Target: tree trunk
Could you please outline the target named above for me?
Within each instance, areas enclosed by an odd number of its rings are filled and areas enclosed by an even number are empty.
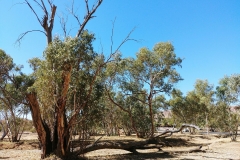
[[[58,137],[57,150],[56,155],[62,158],[67,157],[69,155],[70,149],[69,141],[70,135],[69,131],[67,127],[67,119],[65,113],[65,108],[66,100],[60,99],[58,103],[59,108],[58,106],[57,117],[57,133]]]
[[[149,112],[151,120],[151,132],[150,137],[153,137],[155,129],[154,126],[154,119],[152,109],[152,88],[151,86],[151,90],[149,95],[148,98]]]
[[[30,105],[31,114],[32,114],[33,123],[35,127],[38,134],[39,139],[41,147],[42,152],[41,157],[41,158],[45,158],[46,156],[52,154],[50,153],[54,153],[53,152],[51,137],[50,130],[46,123],[42,120],[41,115],[40,108],[38,103],[37,98],[35,93],[28,93],[26,96],[27,99]]]
[[[66,107],[67,94],[69,87],[71,77],[71,73],[72,67],[70,64],[64,64],[64,67],[65,71],[64,71],[62,76],[63,82],[63,86],[61,96],[58,100],[57,102],[58,106],[56,109],[57,113],[56,117],[57,121],[57,132],[58,138],[56,155],[62,158],[64,158],[68,156],[70,151],[70,135],[69,129],[70,130],[72,124],[70,123],[68,124],[66,116],[66,112],[65,105]]]
[[[8,131],[5,131],[5,130],[4,126],[2,122],[0,122],[1,128],[2,126],[2,131],[3,133],[0,139],[1,140],[5,139],[4,138],[8,133]]]
[[[18,142],[18,136],[19,135],[15,134],[11,136],[12,142]]]

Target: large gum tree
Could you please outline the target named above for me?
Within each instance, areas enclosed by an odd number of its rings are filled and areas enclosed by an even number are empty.
[[[38,134],[42,150],[42,158],[45,158],[49,154],[54,153],[60,157],[68,157],[70,150],[70,131],[74,124],[77,116],[81,109],[86,106],[91,96],[97,77],[101,70],[103,65],[103,55],[96,59],[91,47],[91,43],[93,39],[91,35],[84,32],[84,28],[90,19],[94,17],[93,15],[101,4],[103,0],[97,0],[93,6],[90,6],[88,0],[84,1],[86,8],[86,13],[83,19],[81,20],[74,10],[74,3],[72,3],[72,7],[69,13],[77,20],[79,27],[75,39],[67,38],[63,41],[56,39],[53,42],[53,37],[52,32],[54,27],[55,17],[57,10],[57,6],[53,4],[53,0],[32,0],[34,1],[25,0],[25,2],[34,15],[36,16],[37,20],[42,28],[42,30],[33,30],[27,31],[21,34],[18,39],[19,43],[26,34],[36,31],[43,33],[46,37],[48,46],[44,53],[44,60],[35,59],[31,60],[31,64],[36,72],[32,76],[36,81],[26,94],[26,98],[29,104],[34,125]],[[86,88],[85,98],[79,106],[75,106],[75,110],[68,118],[67,105],[72,81],[77,71],[81,72],[84,67],[88,68],[87,73],[81,73],[88,75],[88,86]],[[51,109],[50,115],[42,115],[47,111],[46,107]],[[63,21],[62,25],[63,31],[66,33],[65,23]],[[38,9],[33,7],[39,7],[43,14],[43,16],[39,16],[40,14]],[[51,123],[47,120],[46,116],[52,117]],[[86,66],[88,66],[94,66],[90,69]]]

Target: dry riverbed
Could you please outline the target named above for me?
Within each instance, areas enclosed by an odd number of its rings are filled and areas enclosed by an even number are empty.
[[[134,155],[128,152],[123,150],[109,149],[104,149],[91,152],[84,155],[86,159],[97,159],[95,160],[104,159],[149,159],[147,160],[156,159],[164,159],[175,160],[180,159],[193,160],[197,159],[200,160],[204,159],[215,160],[240,160],[240,138],[239,136],[237,142],[231,142],[229,138],[220,138],[213,136],[194,135],[182,134],[178,133],[166,139],[166,146],[163,147],[161,151],[159,151],[156,149],[142,150],[138,150],[141,154]],[[17,160],[39,160],[41,152],[38,147],[37,136],[36,134],[29,133],[25,133],[22,138],[22,141],[19,143],[0,142],[0,159]],[[129,140],[139,140],[133,137],[126,137],[122,136],[120,137],[103,137],[102,140],[118,140],[122,139]],[[202,146],[200,150],[192,153],[190,151],[200,147]],[[49,159],[56,159],[53,155]]]

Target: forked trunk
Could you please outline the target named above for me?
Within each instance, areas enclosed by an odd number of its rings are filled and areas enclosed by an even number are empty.
[[[69,145],[69,130],[67,130],[67,121],[65,113],[65,107],[60,107],[57,111],[57,119],[55,123],[56,124],[54,128],[52,140],[51,138],[51,134],[49,126],[43,121],[40,114],[40,110],[38,102],[35,93],[29,93],[31,94],[27,94],[27,98],[30,104],[31,114],[32,112],[33,123],[35,127],[39,137],[39,139],[41,146],[42,151],[41,158],[45,158],[46,156],[51,154],[53,153],[57,155],[58,156],[63,158],[68,156],[70,150]],[[59,106],[65,106],[64,102],[59,102]]]
[[[11,140],[12,138],[12,142],[18,142],[18,135],[12,135],[11,138],[12,136]]]

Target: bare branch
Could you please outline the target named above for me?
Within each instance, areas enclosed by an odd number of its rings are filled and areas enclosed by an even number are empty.
[[[130,111],[124,108],[119,104],[114,101],[111,96],[108,90],[106,89],[107,90],[107,94],[110,101],[117,106],[123,111],[130,114]]]
[[[85,0],[85,1],[87,12],[88,15],[90,13],[89,9],[88,0]]]
[[[53,5],[53,0],[48,0],[48,2],[52,9]]]
[[[71,9],[67,9],[72,16],[77,20],[79,26],[81,26],[81,23],[78,16],[74,13],[74,0],[72,2]],[[77,8],[76,12],[78,10]]]
[[[93,144],[94,145],[102,139],[105,135],[102,136],[96,140]]]
[[[41,20],[40,18],[37,14],[36,12],[31,5],[28,0],[25,0],[25,1],[29,7],[33,12],[37,18],[38,21],[43,28],[45,32],[45,36],[47,37],[47,42],[48,44],[52,42],[52,31],[54,23],[54,19],[57,7],[51,3],[54,1],[50,0],[46,1],[48,2],[51,8],[51,18],[49,21],[49,14],[47,9],[43,0],[41,0],[41,2],[36,1],[38,0],[32,0],[43,10],[44,14],[43,18]],[[21,40],[24,35],[30,31],[28,31],[20,35],[17,41]],[[39,32],[44,32],[42,31],[41,31]]]
[[[112,53],[113,42],[114,28],[115,23],[116,17],[113,22],[112,20],[112,28],[111,41],[111,55]]]
[[[10,10],[16,5],[22,4],[26,4],[26,2],[18,2],[20,3],[16,3],[11,6],[9,10]]]
[[[51,6],[51,18],[49,23],[50,23],[49,29],[52,31],[54,22],[55,15],[57,7],[56,7],[54,4],[52,8]]]
[[[43,10],[44,10],[43,6],[36,0],[32,0]]]
[[[65,19],[64,16],[62,16],[58,15],[58,16],[60,20],[60,24],[62,29],[64,33],[64,35],[66,38],[69,32],[67,34],[67,31],[66,24],[68,20],[68,16],[67,15]]]
[[[180,132],[181,131],[185,128],[188,127],[195,128],[195,129],[199,130],[201,129],[197,126],[192,124],[182,124],[182,125],[178,130],[170,131],[172,130],[167,130],[162,133],[159,135],[155,136],[155,138],[162,136],[168,133],[170,133],[170,135],[168,136],[170,136],[174,133]]]
[[[42,23],[40,19],[35,11],[32,7],[30,3],[26,0],[25,1],[30,8],[32,10],[40,24],[42,27]]]
[[[19,43],[19,46],[21,41],[23,39],[25,35],[31,32],[40,32],[44,34],[46,36],[47,36],[45,32],[41,30],[29,30],[31,31],[27,31],[21,34],[20,35],[16,41],[15,43]]]
[[[96,5],[93,6],[92,10],[88,12],[88,13],[84,18],[84,20],[82,24],[81,24],[76,36],[77,37],[79,37],[84,29],[85,26],[90,19],[94,17],[92,16],[95,12],[97,9],[101,4],[103,0],[98,0]]]
[[[43,6],[43,10],[45,14],[45,16],[49,17],[48,16],[48,12],[44,3],[43,0],[41,0],[42,6]]]
[[[124,44],[128,41],[132,41],[130,40],[138,42],[138,40],[129,38],[131,34],[132,34],[136,27],[133,28],[128,34],[125,38],[120,44],[114,52],[112,51],[113,45],[113,41],[114,27],[116,17],[112,23],[113,27],[112,27],[111,42],[111,52],[108,58],[104,64],[104,65],[108,63],[114,54],[116,54],[122,46]]]
[[[110,53],[113,54],[117,53],[117,52],[121,47],[122,45],[128,41],[133,41],[137,42],[139,41],[135,39],[131,39],[130,36],[134,31],[136,28],[135,26],[128,34],[125,38],[117,48],[114,53]]]

